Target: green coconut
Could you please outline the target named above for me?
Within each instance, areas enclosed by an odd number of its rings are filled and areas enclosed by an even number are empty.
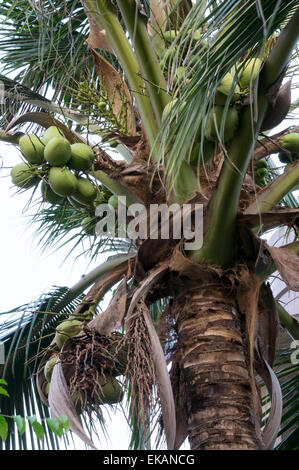
[[[168,103],[164,108],[162,114],[162,121],[165,121],[173,108],[175,107],[177,102],[178,102],[178,99],[176,98]],[[183,102],[178,106],[177,110],[178,112],[182,111],[185,105],[185,102]]]
[[[228,96],[230,95],[234,80],[234,79],[231,73],[227,73],[223,78],[220,83],[216,90],[215,99],[215,104],[218,105],[225,105]],[[240,90],[238,85],[235,85],[234,90],[231,97],[231,101],[233,102],[235,101],[239,98],[240,94]]]
[[[188,32],[190,34],[192,34],[192,40],[195,41],[199,41],[201,37],[201,31],[200,29],[196,29],[193,33],[193,29],[189,29]]]
[[[196,143],[193,148],[191,154],[190,158],[190,162],[192,165],[196,165],[199,163],[200,165],[207,162],[211,159],[215,152],[215,143],[207,140],[205,140],[203,144],[202,155],[201,154],[201,142]]]
[[[177,35],[177,31],[175,30],[169,30],[171,31],[166,31],[163,35],[164,38],[166,42],[170,42],[174,41]]]
[[[89,216],[83,219],[81,223],[82,230],[88,235],[94,235],[95,233],[95,219]]]
[[[65,137],[62,131],[62,130],[55,126],[50,126],[45,132],[42,138],[43,141],[45,145],[51,140],[55,137]]]
[[[246,88],[250,87],[250,84],[253,83],[256,77],[260,70],[262,63],[262,61],[258,58],[253,58],[248,61],[246,61],[245,66],[245,67],[241,69],[239,77],[240,88]]]
[[[260,178],[265,178],[263,177],[267,176],[268,172],[268,169],[266,168],[260,167],[262,168],[258,168],[256,171],[256,175]]]
[[[91,166],[94,160],[94,152],[90,146],[83,143],[76,143],[71,145],[71,157],[68,163],[68,166],[73,169],[80,171],[88,170]]]
[[[58,355],[53,355],[46,363],[44,369],[44,375],[48,383],[49,381],[50,383],[53,371],[53,370],[58,358]]]
[[[268,168],[268,164],[266,159],[260,159],[255,162],[255,167],[258,168]]]
[[[55,166],[63,166],[70,160],[71,156],[71,146],[68,140],[61,136],[57,136],[52,139],[47,143],[44,151],[44,155],[46,160],[50,165]]]
[[[49,176],[48,180],[51,188],[55,193],[63,197],[70,196],[74,193],[77,187],[77,179],[75,175],[69,170],[65,168],[56,167],[52,167],[49,172]]]
[[[72,319],[70,319],[63,322],[56,328],[55,341],[60,350],[62,348],[65,342],[69,337],[73,337],[80,333],[82,329],[82,323],[78,320]]]
[[[49,394],[50,387],[50,383],[47,383],[44,390],[45,395],[48,396]]]
[[[112,206],[115,209],[117,209],[118,205],[118,197],[117,195],[113,195],[109,198],[108,203],[108,204]]]
[[[89,180],[85,178],[80,177],[78,178],[77,179],[77,186],[72,198],[73,199],[79,202],[79,203],[87,205],[92,203],[96,197],[97,196],[97,192],[95,187]]]
[[[26,163],[19,163],[13,167],[10,173],[12,182],[15,185],[23,189],[27,189],[37,185],[40,181],[38,177],[33,173],[34,169],[35,168]]]
[[[41,164],[44,158],[44,151],[45,147],[43,143],[40,138],[33,134],[23,135],[19,140],[20,150],[27,161],[32,164]]]
[[[60,204],[63,202],[64,198],[55,193],[48,184],[44,181],[42,181],[41,188],[42,198],[43,196],[43,201],[47,202],[53,205]]]
[[[290,151],[290,152],[294,152],[299,154],[299,133],[294,132],[285,135],[279,140],[279,144],[284,148]]]
[[[212,109],[207,120],[205,132],[205,136],[208,140],[213,141],[219,141],[218,137],[217,132],[222,138],[224,142],[230,141],[237,129],[239,124],[239,118],[237,110],[233,107],[228,108],[227,113],[225,117],[224,129],[223,130],[223,135],[221,135],[221,129],[223,117],[223,113],[224,107],[216,105]],[[216,125],[214,124],[216,120]]]
[[[102,391],[101,402],[104,404],[114,404],[119,403],[122,399],[124,394],[121,386],[117,380],[118,379],[112,379],[114,380],[108,382],[104,385],[102,387]]]

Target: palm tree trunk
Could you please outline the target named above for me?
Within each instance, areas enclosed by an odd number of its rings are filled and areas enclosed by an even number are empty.
[[[179,361],[184,380],[189,441],[192,450],[256,450],[258,446],[255,430],[249,368],[248,350],[243,322],[236,307],[236,301],[233,293],[217,283],[193,288],[176,299],[174,305],[177,319],[179,348],[180,357]]]

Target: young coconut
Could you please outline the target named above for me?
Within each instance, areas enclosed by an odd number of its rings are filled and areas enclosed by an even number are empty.
[[[164,108],[162,114],[162,121],[165,121],[173,108],[175,107],[177,102],[178,102],[178,99],[176,98],[168,103]],[[185,105],[185,102],[183,102],[178,106],[177,110],[178,112],[182,111]]]
[[[108,203],[108,204],[112,206],[115,209],[117,209],[118,205],[118,197],[117,195],[113,195],[109,198]]]
[[[237,129],[239,124],[239,118],[237,110],[233,107],[228,108],[225,118],[225,121],[222,135],[221,131],[222,123],[224,115],[224,107],[216,105],[212,109],[208,117],[206,125],[205,134],[206,139],[213,141],[218,141],[218,134],[220,135],[224,142],[231,140]]]
[[[32,164],[41,164],[44,158],[44,149],[45,147],[42,141],[36,135],[32,134],[22,136],[19,140],[20,150],[27,161]]]
[[[44,151],[44,155],[46,160],[50,165],[55,166],[63,166],[70,160],[71,156],[71,146],[68,140],[62,136],[58,136],[53,138],[47,143]]]
[[[44,181],[42,181],[41,188],[41,190],[43,201],[47,202],[53,205],[60,204],[64,201],[64,198],[55,193],[48,184]]]
[[[34,171],[34,167],[26,163],[19,163],[13,167],[10,173],[12,182],[15,185],[23,189],[28,189],[38,184],[40,180],[39,179],[33,172]]]
[[[55,126],[50,126],[45,132],[42,139],[45,145],[51,140],[55,137],[65,137],[62,131],[62,130]]]
[[[239,77],[239,83],[241,88],[249,88],[252,82],[253,84],[260,70],[262,63],[261,59],[257,58],[253,58],[248,61],[245,62],[245,67],[241,69]]]
[[[279,143],[282,147],[291,152],[298,153],[299,155],[299,133],[298,133],[295,132],[284,135],[279,141]]]
[[[196,143],[193,148],[191,152],[190,159],[190,164],[195,166],[200,165],[204,163],[206,163],[211,159],[215,152],[216,144],[213,142],[204,139],[202,151],[202,156],[201,153],[201,142]]]
[[[123,390],[119,383],[117,379],[113,379],[113,380],[108,382],[104,385],[102,387],[102,391],[101,402],[104,404],[108,404],[110,405],[118,403],[122,400],[123,396],[124,395]]]
[[[49,176],[48,180],[51,188],[55,193],[63,197],[70,196],[74,193],[77,187],[77,179],[75,175],[69,170],[64,168],[58,167],[52,167],[49,172]]]
[[[69,319],[64,321],[56,328],[55,341],[59,349],[61,349],[68,338],[73,337],[77,335],[81,332],[82,328],[82,323],[78,320],[73,319]]]
[[[95,187],[89,180],[85,178],[81,177],[77,178],[77,186],[72,198],[80,203],[87,205],[91,204],[97,196],[97,192]]]
[[[95,228],[96,222],[95,224],[95,219],[89,216],[87,217],[86,217],[82,220],[81,225],[83,232],[88,235],[94,235],[95,233]]]
[[[44,391],[45,394],[48,398],[50,387],[50,383],[48,383],[50,382],[46,383]]]
[[[255,166],[257,169],[260,168],[268,168],[268,164],[266,159],[262,158],[264,159],[260,159],[255,162]]]
[[[83,143],[76,143],[71,145],[71,157],[68,163],[68,166],[73,169],[78,170],[84,171],[90,168],[94,160],[94,152],[90,146]]]
[[[216,90],[215,99],[215,104],[218,105],[225,105],[227,98],[230,94],[234,83],[234,79],[231,73],[227,73],[223,78],[220,83]],[[239,86],[235,83],[233,93],[232,91],[231,101],[234,102],[238,99],[240,95],[240,91]]]
[[[177,31],[175,30],[170,30],[166,31],[163,35],[163,36],[166,42],[170,43],[170,42],[174,41],[177,35]]]
[[[49,381],[50,383],[53,371],[53,370],[58,358],[58,355],[54,355],[49,359],[45,365],[44,370],[44,375],[48,383]]]

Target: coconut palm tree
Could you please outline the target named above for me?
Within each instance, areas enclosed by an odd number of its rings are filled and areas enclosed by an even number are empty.
[[[289,377],[281,389],[273,371],[280,324],[287,329],[293,339],[299,340],[299,325],[275,299],[267,280],[277,271],[289,289],[298,292],[299,244],[297,240],[298,206],[293,194],[299,179],[299,128],[286,126],[280,133],[268,134],[298,106],[291,102],[291,80],[296,81],[299,10],[297,1],[213,0],[209,1],[173,0],[103,0],[26,2],[19,0],[0,4],[5,30],[1,41],[5,110],[2,120],[1,139],[21,148],[24,158],[30,161],[21,137],[34,131],[44,148],[46,128],[68,141],[65,145],[83,144],[93,149],[93,160],[87,168],[70,166],[75,184],[70,193],[56,181],[48,156],[18,173],[12,181],[26,191],[33,187],[31,202],[40,197],[36,185],[43,179],[42,204],[36,204],[37,237],[46,247],[69,244],[72,248],[85,242],[83,249],[93,260],[106,251],[115,254],[71,288],[55,288],[36,301],[13,311],[1,329],[8,356],[2,372],[10,397],[2,396],[1,413],[6,416],[38,415],[42,418],[67,416],[71,430],[90,446],[94,446],[82,423],[92,430],[98,421],[104,428],[102,406],[115,406],[127,390],[129,422],[132,428],[131,448],[147,448],[155,419],[169,449],[178,449],[188,436],[191,449],[273,449],[281,423],[286,434],[280,448],[295,448],[298,432],[296,363],[285,368],[281,375]],[[173,223],[169,236],[164,237],[163,215],[159,218],[154,237],[149,225],[135,236],[138,227],[150,219],[153,206],[161,204],[175,205],[169,218]],[[288,227],[288,241],[279,248],[268,245],[262,235],[280,226]],[[7,447],[26,447],[26,432],[16,438],[13,421],[8,423]],[[121,233],[118,238],[112,235],[100,204],[108,202]],[[187,213],[194,239],[176,227]],[[266,401],[271,400],[272,408],[263,414],[260,380],[267,388]],[[92,186],[93,198],[79,192],[78,179]],[[114,288],[108,308],[100,313],[101,299]],[[55,434],[48,430],[45,437],[50,448],[58,446]],[[37,149],[30,136],[28,145],[35,155]],[[146,212],[135,222],[142,205]],[[61,197],[50,201],[50,191]],[[65,176],[68,169],[54,170]],[[131,210],[122,217],[127,205]]]

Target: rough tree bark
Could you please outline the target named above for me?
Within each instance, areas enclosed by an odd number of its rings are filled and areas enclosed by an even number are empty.
[[[249,357],[244,322],[237,309],[234,292],[217,283],[198,287],[185,292],[175,300],[174,307],[177,319],[180,357],[180,366],[184,378],[186,398],[186,415],[188,419],[188,431],[191,450],[231,450],[258,450],[258,442],[256,437],[250,377]]]

